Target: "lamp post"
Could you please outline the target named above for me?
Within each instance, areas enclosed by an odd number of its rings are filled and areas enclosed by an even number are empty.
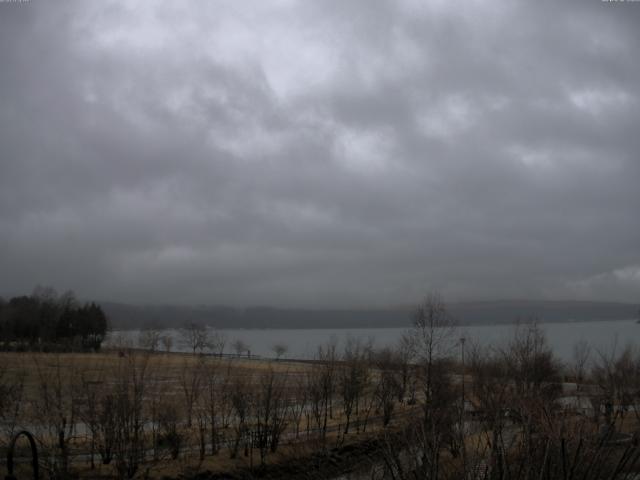
[[[460,437],[462,458],[463,468],[463,475],[466,480],[466,457],[465,434],[464,413],[465,415],[465,352],[464,350],[466,339],[465,337],[461,337],[460,340],[461,350],[462,372],[461,393],[462,401],[460,413]]]

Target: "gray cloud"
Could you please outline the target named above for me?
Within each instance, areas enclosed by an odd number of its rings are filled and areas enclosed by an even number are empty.
[[[572,298],[635,301],[640,297],[640,157],[640,61],[640,4],[599,2],[471,2],[462,6],[440,1],[266,2],[32,2],[0,4],[0,293],[28,292],[37,282],[75,290],[80,296],[138,302],[183,302],[309,306],[380,306],[413,302],[426,288],[438,288],[450,299],[517,298]]]

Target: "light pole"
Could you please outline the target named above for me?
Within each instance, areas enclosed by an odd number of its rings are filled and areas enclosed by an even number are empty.
[[[461,336],[460,341],[461,349],[462,371],[461,396],[462,403],[460,413],[460,437],[462,458],[463,468],[463,475],[466,480],[466,457],[465,434],[464,413],[465,415],[465,354],[464,350],[466,338]]]

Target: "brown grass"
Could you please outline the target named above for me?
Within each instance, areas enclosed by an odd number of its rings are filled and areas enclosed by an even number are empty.
[[[99,377],[104,371],[112,371],[126,361],[128,355],[145,355],[145,352],[133,350],[121,356],[119,350],[112,350],[98,353],[48,353],[30,352],[26,353],[0,352],[0,371],[4,371],[7,379],[12,380],[24,376],[27,392],[38,382],[41,375],[52,375],[60,369],[67,376],[82,375],[86,378]],[[239,374],[261,373],[269,369],[282,373],[303,373],[311,367],[308,363],[289,361],[280,361],[265,359],[251,359],[232,357],[219,358],[208,355],[205,360],[222,368],[230,368]],[[147,366],[150,370],[162,372],[163,377],[178,380],[183,369],[190,366],[195,366],[201,357],[197,355],[181,353],[149,353]]]
[[[28,353],[0,352],[0,371],[4,376],[4,381],[9,383],[21,377],[24,382],[24,399],[27,403],[36,398],[43,379],[60,376],[62,384],[81,386],[83,380],[100,381],[106,379],[133,358],[146,361],[146,367],[155,380],[162,380],[164,398],[172,398],[179,406],[182,399],[180,380],[185,370],[195,366],[204,359],[208,364],[218,366],[220,371],[231,371],[232,376],[254,376],[259,379],[260,374],[270,370],[297,378],[314,367],[307,362],[284,361],[230,357],[205,357],[182,353],[151,353],[133,350],[127,351],[112,350],[99,353]],[[196,451],[181,454],[179,459],[171,461],[149,462],[141,467],[139,475],[143,475],[147,467],[150,478],[159,478],[163,476],[175,477],[200,471],[227,472],[239,471],[258,466],[260,462],[258,450],[253,450],[253,458],[244,456],[242,448],[237,458],[230,459],[228,450],[222,449],[216,456],[209,455],[201,462]],[[287,460],[305,458],[317,451],[321,446],[318,439],[306,436],[306,421],[303,416],[300,426],[300,437],[293,443],[283,443],[276,453],[267,455],[267,464],[286,464]],[[372,419],[367,427],[367,434],[356,434],[356,427],[352,426],[352,433],[346,436],[336,434],[336,427],[344,422],[341,407],[336,403],[333,419],[329,421],[326,446],[330,448],[351,443],[358,443],[380,430],[381,426]],[[78,472],[81,478],[114,478],[113,465],[104,466],[96,459],[96,470],[90,470],[88,460],[77,460],[73,462],[73,469]],[[72,449],[87,450],[85,437],[72,440]],[[195,430],[189,434],[195,439],[197,434]]]

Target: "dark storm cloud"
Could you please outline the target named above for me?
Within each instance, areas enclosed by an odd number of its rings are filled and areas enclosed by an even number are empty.
[[[640,294],[640,187],[640,86],[640,3],[574,2],[423,2],[419,1],[299,2],[48,2],[0,3],[0,292],[27,292],[38,282],[73,289],[81,296],[141,302],[184,302],[326,306],[388,305],[414,301],[426,288],[438,288],[449,298],[585,298],[636,301]]]

